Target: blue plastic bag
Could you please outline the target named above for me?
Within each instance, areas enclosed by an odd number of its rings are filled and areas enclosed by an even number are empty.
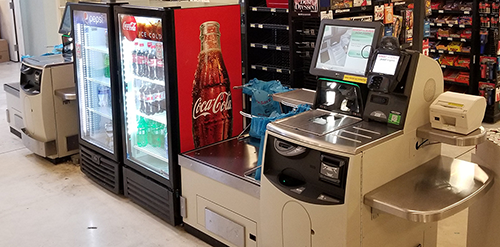
[[[243,93],[247,94],[252,96],[251,109],[251,115],[259,117],[268,117],[274,112],[281,113],[281,109],[279,103],[273,100],[272,94],[290,91],[291,89],[282,85],[279,81],[275,80],[271,81],[264,81],[256,79],[253,79],[243,86]]]
[[[257,164],[258,168],[256,169],[254,178],[257,180],[261,180],[261,174],[262,156],[265,146],[264,148],[265,135],[267,124],[276,120],[288,117],[310,110],[310,106],[303,104],[304,105],[299,105],[289,112],[280,114],[275,113],[268,117],[253,117],[251,121],[250,132],[250,136],[260,139],[258,158]]]

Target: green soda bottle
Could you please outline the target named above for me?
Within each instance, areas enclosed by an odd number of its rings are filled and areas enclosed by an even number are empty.
[[[109,56],[108,54],[104,54],[104,75],[106,78],[110,78],[110,71]]]
[[[140,147],[145,147],[148,143],[148,134],[147,136],[148,127],[146,122],[143,117],[140,117],[138,124],[137,131],[137,145]]]
[[[148,126],[147,137],[148,135],[148,143],[152,146],[154,146],[154,133],[156,126],[156,122],[152,120],[148,120],[147,124]]]

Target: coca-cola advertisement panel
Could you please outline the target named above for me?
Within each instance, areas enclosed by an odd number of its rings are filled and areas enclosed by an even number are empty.
[[[175,10],[175,28],[177,59],[177,67],[179,110],[179,120],[181,144],[181,152],[187,151],[221,141],[237,135],[242,131],[242,117],[239,113],[242,109],[242,95],[241,90],[234,90],[233,87],[242,84],[241,65],[241,45],[240,6],[236,5],[226,6],[184,9]]]
[[[165,79],[162,22],[161,18],[119,14],[119,25],[122,72],[124,110],[126,135],[127,159],[146,167],[169,179],[168,136],[168,129],[165,88]]]

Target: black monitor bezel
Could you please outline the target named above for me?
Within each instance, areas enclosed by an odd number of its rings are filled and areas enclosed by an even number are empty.
[[[316,67],[323,37],[325,29],[325,26],[338,26],[358,28],[369,28],[374,29],[374,38],[372,41],[370,55],[376,49],[380,40],[382,36],[383,27],[382,23],[378,22],[346,21],[348,20],[323,19],[321,23],[317,37],[315,48],[312,58],[309,73],[316,76],[334,79],[343,80],[345,75],[360,76],[360,75],[350,73],[346,73],[342,71],[337,71],[321,69]],[[366,76],[370,63],[370,59],[368,59],[366,64],[365,73],[362,77]]]
[[[76,3],[70,2],[66,2],[66,5],[60,22],[58,32],[60,34],[70,34],[72,29],[71,10],[71,5],[77,4]],[[69,32],[64,32],[63,27],[65,23],[65,18],[68,18],[69,22]]]

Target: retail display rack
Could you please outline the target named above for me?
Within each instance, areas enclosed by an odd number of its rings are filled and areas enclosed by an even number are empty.
[[[245,36],[246,50],[245,79],[248,81],[254,78],[262,80],[279,80],[283,84],[295,88],[300,87],[312,89],[316,89],[316,78],[308,73],[320,23],[322,18],[330,18],[355,19],[365,21],[375,20],[375,9],[386,6],[391,6],[391,13],[396,16],[406,10],[413,1],[367,0],[317,1],[283,0],[250,0],[245,2]]]
[[[499,98],[498,91],[500,86],[498,82],[499,73],[498,60],[500,56],[498,41],[499,41],[499,14],[500,0],[481,1],[477,0],[443,1],[433,0],[431,4],[432,12],[428,19],[430,28],[429,39],[429,55],[434,58],[441,64],[445,81],[445,90],[484,96],[488,103],[484,121],[493,123],[500,119]]]

